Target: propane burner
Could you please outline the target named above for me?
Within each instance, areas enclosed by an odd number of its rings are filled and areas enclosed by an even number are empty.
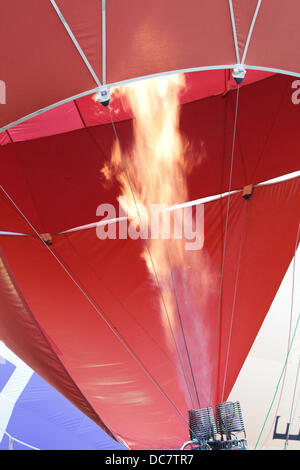
[[[224,402],[215,406],[215,416],[211,407],[203,408],[196,410],[188,410],[189,418],[190,440],[182,446],[182,450],[188,446],[192,446],[199,450],[232,450],[237,449],[239,450],[246,449],[247,444],[244,423],[239,402]],[[240,433],[244,434],[240,438]]]
[[[197,439],[197,441],[205,442],[215,438],[217,432],[214,418],[213,409],[210,407],[206,408],[195,410],[189,410],[189,416],[190,436],[192,440]]]
[[[238,402],[224,402],[216,405],[215,409],[217,428],[217,432],[222,436],[222,440],[226,436],[227,441],[231,439],[233,433],[237,432],[241,432],[245,433],[245,429],[241,411],[240,403]]]

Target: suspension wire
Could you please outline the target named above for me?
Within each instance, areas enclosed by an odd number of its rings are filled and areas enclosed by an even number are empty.
[[[113,327],[111,325],[102,313],[100,308],[98,308],[96,303],[89,296],[66,267],[64,264],[54,252],[46,243],[42,238],[36,229],[25,215],[7,192],[0,184],[0,188],[13,205],[18,212],[24,219],[29,226],[34,232],[38,238],[46,248],[52,255],[71,280],[76,286],[86,299],[92,307],[101,318],[110,330],[117,338],[124,347],[129,354],[135,361],[139,366],[145,373],[149,379],[156,387],[182,420],[184,424],[188,426],[188,424],[186,420],[174,403],[168,396],[159,384],[148,370],[144,366],[131,349],[127,344],[118,331]]]
[[[300,222],[299,222],[294,253],[293,266],[292,280],[291,293],[291,302],[290,315],[289,328],[287,348],[287,353],[289,348],[291,335],[293,315],[294,305],[295,278],[296,260],[296,256],[300,233]],[[274,414],[274,418],[272,422],[268,433],[263,443],[263,447],[264,446],[269,437],[272,430],[275,424],[276,419],[281,401],[285,384],[287,367],[284,372],[280,393],[276,409]]]
[[[145,238],[145,242],[150,259],[153,268],[154,274],[161,298],[167,319],[176,350],[177,355],[186,385],[192,404],[193,402],[188,382],[180,353],[175,336],[171,323],[166,304],[163,294],[162,288],[160,284],[157,272],[147,238]],[[130,176],[129,175],[125,159],[123,153],[122,148],[116,129],[109,106],[108,107],[111,122],[116,140],[119,148],[122,161],[125,172],[127,178],[131,193],[135,206],[140,221],[141,229],[142,227],[142,220],[134,192]]]
[[[74,254],[81,260],[81,262],[85,264],[97,279],[102,285],[111,295],[118,303],[125,314],[127,314],[138,326],[150,340],[160,351],[166,358],[169,361],[175,366],[170,356],[161,346],[158,341],[149,334],[149,332],[138,319],[134,317],[132,313],[124,304],[122,300],[118,297],[116,295],[109,286],[105,283],[104,279],[100,276],[94,268],[82,255],[74,245],[67,233],[62,234],[58,234],[64,236],[64,238],[69,245]]]
[[[84,290],[85,290],[92,301],[97,305],[99,309],[101,309],[104,314],[105,312],[106,317],[108,317],[103,307],[95,298],[88,290],[84,285]],[[80,282],[79,278],[78,277],[72,270],[69,264],[64,260],[64,263],[67,268],[72,274],[74,277],[76,276],[78,282]],[[130,347],[127,342],[115,326],[111,323],[112,326],[118,333],[125,343],[127,344],[128,348],[130,348]],[[145,370],[147,370],[146,366],[143,364],[142,360],[138,358],[140,362],[143,366]],[[60,256],[56,253],[57,257],[59,257],[62,261],[62,257]],[[118,300],[116,297],[114,298],[117,300]],[[73,245],[70,242],[71,246]],[[83,285],[82,283],[81,281],[81,285]],[[137,354],[136,357],[138,357]],[[151,374],[150,371],[149,374]]]
[[[189,366],[196,395],[198,406],[200,410],[201,406],[197,388],[191,360],[188,347],[182,319],[182,316],[179,304],[179,300],[177,294],[175,285],[175,281],[173,273],[172,265],[170,259],[168,248],[166,246],[166,251],[170,274],[176,305],[177,310],[180,323],[181,330],[183,338]],[[193,403],[193,407],[194,409],[194,405]]]
[[[147,372],[148,376],[151,376],[153,380],[157,385],[159,389],[163,391],[166,396],[167,396],[165,392],[164,392],[162,388],[155,379],[151,373],[144,364],[142,360],[135,354],[130,346],[127,342],[124,337],[118,330],[112,322],[110,322],[110,324],[113,329],[118,335],[122,340],[123,342],[127,347],[134,355],[137,360],[140,364],[144,372]],[[73,271],[69,264],[64,260],[63,261],[62,257],[55,253],[56,255],[72,274],[72,276],[76,277],[78,283],[79,283],[84,286],[83,287],[88,296],[92,301],[98,308],[98,309],[102,311],[106,318],[108,318],[109,317],[105,311],[102,305],[100,305],[98,301],[95,298],[82,283],[79,278]],[[179,414],[179,410],[176,408],[178,411]]]
[[[94,136],[90,133],[90,129],[89,128],[86,124],[81,112],[75,100],[74,99],[74,103],[79,115],[83,125],[87,132],[90,138],[90,139],[96,147],[99,152],[103,153],[103,152]],[[134,320],[145,333],[168,358],[171,363],[172,361],[169,357],[160,347],[139,322],[135,319]],[[129,311],[117,297],[110,291],[111,293],[121,306],[124,311],[128,314],[129,314],[131,318],[134,318]],[[84,262],[87,264],[79,254],[77,250],[75,250],[75,249],[69,238],[68,237],[66,238],[74,251],[82,260]],[[104,283],[103,279],[98,276],[93,269],[93,271],[97,278],[101,281],[103,285],[107,288]],[[62,232],[58,234],[65,234],[69,232],[67,232]],[[193,401],[191,396],[190,394],[191,401],[193,404]],[[90,265],[90,269],[92,269]],[[127,221],[127,216],[126,219]]]
[[[272,400],[265,419],[254,448],[255,451],[261,438],[263,432],[267,421],[268,419],[275,400],[283,375],[287,365],[288,360],[294,340],[296,334],[300,319],[300,314],[299,312],[298,317],[294,331],[291,341],[290,345],[280,376],[278,381],[276,387]]]
[[[227,208],[226,213],[225,232],[224,236],[223,249],[221,270],[221,274],[219,296],[216,331],[215,337],[213,358],[210,391],[209,403],[212,404],[213,381],[214,377],[216,357],[217,345],[219,331],[221,310],[222,292],[223,287],[224,269],[225,263],[226,247],[228,226],[229,214],[230,200],[232,180],[233,167],[235,148],[237,121],[239,98],[239,92],[240,88],[238,84],[236,91],[236,101],[234,123],[233,136],[231,158],[230,173],[228,193]]]
[[[16,442],[32,450],[40,450],[40,449],[24,442],[12,436],[5,430],[2,430],[0,427],[0,431],[9,438],[9,450],[13,450],[13,442]]]
[[[295,384],[294,392],[293,397],[291,409],[290,416],[290,422],[292,422],[294,418],[294,407],[296,395],[296,389],[298,382],[298,378],[300,370],[300,360],[299,358],[298,364],[296,377]]]
[[[254,179],[257,171],[261,162],[268,144],[271,136],[276,124],[284,102],[284,100],[287,94],[287,90],[290,85],[289,81],[288,83],[284,86],[282,94],[280,96],[276,111],[274,111],[274,116],[270,125],[270,127],[267,133],[265,141],[264,141],[260,152],[258,156],[256,164],[250,178],[250,181]]]
[[[284,449],[286,450],[288,446],[289,439],[289,435],[290,427],[293,421],[294,409],[295,399],[297,386],[298,384],[298,380],[300,365],[300,360],[299,358],[298,364],[296,376],[294,389],[292,402],[291,407],[289,420],[288,427],[288,432],[286,438]]]
[[[224,376],[222,392],[221,398],[221,402],[223,402],[224,398],[225,387],[227,375],[228,366],[230,351],[232,335],[233,322],[236,308],[236,302],[238,286],[238,282],[239,278],[242,253],[244,245],[246,223],[248,210],[248,205],[246,201],[247,206],[244,206],[244,222],[241,231],[240,243],[239,250],[235,281],[234,292],[232,306],[230,326],[228,343],[226,357],[225,369]]]

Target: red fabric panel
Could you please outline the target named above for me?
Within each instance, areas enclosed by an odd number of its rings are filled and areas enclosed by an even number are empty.
[[[230,70],[215,70],[213,71],[207,71],[188,73],[185,74],[185,85],[180,94],[180,102],[183,104],[206,97],[226,92],[230,88],[235,88],[236,84],[232,78]],[[105,107],[98,105],[95,101],[95,94],[75,100],[84,121],[87,126],[93,126],[110,122],[110,116]],[[110,106],[113,119],[116,122],[132,118],[133,116],[129,106],[125,99],[120,97],[120,93],[118,87],[112,89]],[[266,78],[266,76],[261,72],[252,71],[246,75],[244,84]]]
[[[239,50],[240,60],[242,60],[242,58],[248,35],[257,4],[257,0],[233,0],[232,5],[233,3],[234,18],[236,31]]]
[[[300,117],[300,106],[293,104],[291,98],[293,90],[291,86],[294,79],[284,76],[277,75],[268,79],[248,86],[240,90],[232,184],[232,188],[238,189],[247,184],[254,184],[284,174],[299,170],[300,166],[299,152],[298,125]],[[200,195],[217,194],[228,190],[233,136],[235,105],[235,94],[231,93],[223,98],[217,97],[189,104],[183,107],[181,116],[182,130],[189,138],[192,150],[191,158],[203,141],[205,151],[203,160],[200,166],[193,171],[190,178],[190,199],[196,199]]]
[[[185,427],[186,413],[182,419],[173,409],[136,361],[106,325],[99,315],[89,304],[86,299],[40,242],[28,238],[21,243],[12,238],[6,237],[2,244],[24,295],[39,324],[60,354],[59,359],[90,404],[107,424],[112,423],[116,424],[114,431],[125,439],[130,445],[144,447],[159,447],[163,441],[167,448],[185,439]],[[143,272],[144,281],[140,279],[139,290],[147,292],[147,309],[136,306],[140,316],[148,314],[151,329],[140,319],[131,318],[116,299],[106,312],[107,297],[103,299],[105,307],[100,304],[100,310],[111,321],[113,317],[120,320],[114,327],[118,334],[123,334],[125,328],[125,340],[136,354],[136,341],[139,345],[139,361],[147,367],[163,389],[167,389],[170,398],[180,410],[186,410],[184,396],[177,392],[177,371],[172,352],[167,351],[166,340],[161,325],[160,316],[149,296],[149,287],[143,267],[136,258],[138,273]],[[82,271],[75,273],[76,279],[87,276],[82,282],[88,292],[100,283],[90,270],[75,254],[75,263],[81,264]],[[18,344],[20,339],[12,324],[10,333]],[[48,367],[45,363],[43,372],[40,368],[39,373],[48,380]],[[68,249],[68,242],[63,239],[58,243]],[[94,249],[99,247],[94,234],[90,233],[94,241]],[[161,432],[166,422],[171,421],[165,432]],[[33,341],[37,358],[41,353]],[[128,250],[125,246],[126,252],[124,262],[128,262]],[[24,325],[23,333],[26,337],[28,327]],[[134,278],[138,281],[137,273],[133,270]],[[31,358],[26,357],[27,363],[32,364]],[[19,356],[25,356],[18,348]],[[5,310],[1,309],[1,314],[5,315]],[[123,263],[122,270],[127,267]],[[1,340],[3,332],[1,324]],[[82,407],[78,400],[77,406]],[[154,326],[158,332],[153,331]]]
[[[74,102],[70,102],[41,114],[9,129],[10,136],[14,142],[22,141],[37,138],[44,137],[56,134],[63,133],[82,128],[83,124],[78,113]]]
[[[180,95],[180,102],[183,104],[211,96],[224,93],[231,89],[235,89],[237,85],[232,76],[232,70],[215,70],[211,71],[193,72],[185,74],[185,86]],[[93,126],[110,122],[110,117],[105,108],[96,104],[95,99],[95,95],[81,98],[76,101],[78,107],[84,121],[87,126]],[[118,87],[112,90],[110,108],[114,122],[118,122],[124,120],[132,118],[132,113],[125,100],[119,97]],[[247,73],[243,82],[242,86],[267,78],[271,73],[249,70]]]
[[[5,153],[1,151],[0,166],[0,181],[1,185],[9,196],[8,198],[2,190],[0,192],[0,225],[2,230],[25,233],[33,233],[29,226],[15,208],[13,203],[9,199],[9,197],[17,204],[22,212],[30,218],[30,222],[38,230],[45,232],[40,222],[36,209],[36,207],[32,192],[22,170],[13,144],[0,149],[5,149]]]
[[[107,72],[108,82],[113,83],[131,78],[194,67],[218,65],[235,64],[236,61],[229,8],[227,2],[215,0],[190,0],[186,6],[181,2],[154,0],[150,2],[146,0],[116,0],[112,2],[107,2]]]
[[[0,250],[0,284],[1,340],[38,373],[46,378],[47,381],[84,412],[88,416],[105,429],[105,431],[113,437],[110,431],[101,420],[81,392],[76,383],[74,383],[53,349],[51,341],[46,332],[43,331],[37,321],[32,314],[18,287],[8,266]]]
[[[107,3],[106,32],[108,82],[113,83],[142,76],[198,67],[233,65],[236,61],[231,21],[228,2],[215,0],[190,0],[187,7],[180,2],[153,0],[115,0]],[[6,3],[1,12],[0,42],[5,44],[0,56],[2,66],[1,79],[6,85],[6,104],[1,106],[0,126],[7,125],[33,112],[75,95],[95,88],[95,82],[67,33],[50,2],[12,0]],[[297,0],[291,0],[283,6],[279,0],[265,0],[261,5],[249,47],[246,63],[253,66],[268,67],[299,73],[297,12],[299,7]],[[98,0],[91,0],[86,4],[78,0],[58,0],[58,5],[96,73],[102,82],[102,11]],[[256,5],[256,0],[233,1],[239,49],[242,54]]]
[[[284,3],[279,0],[265,0],[262,1],[253,32],[246,59],[246,64],[256,66],[261,66],[299,73],[300,50],[299,27],[298,19],[300,6],[298,0],[290,0]]]
[[[8,132],[3,132],[1,133],[0,134],[0,146],[5,145],[11,142],[11,141],[8,134],[6,133]]]
[[[110,122],[110,117],[105,107],[99,105],[95,99],[96,95],[95,93],[76,100],[76,105],[72,102],[65,104],[41,114],[10,128],[10,133],[13,141],[23,141],[67,132],[78,129],[83,127],[83,123],[87,126],[93,126]],[[185,74],[186,85],[181,93],[180,100],[182,104],[217,94],[224,93],[230,89],[236,88],[236,83],[232,77],[232,71],[228,70],[213,70],[215,71],[195,72]],[[110,107],[114,122],[120,121],[132,118],[132,114],[125,100],[120,98],[118,88],[112,89]],[[261,80],[271,75],[267,72],[249,70],[246,75],[242,85],[243,86],[256,81]],[[11,142],[6,132],[0,133],[0,146],[5,145]]]
[[[0,168],[0,181],[4,188],[11,196],[38,231],[55,233],[67,227],[69,228],[86,223],[86,221],[96,221],[96,209],[101,201],[113,201],[108,189],[103,187],[100,173],[103,163],[110,154],[110,149],[113,139],[113,131],[111,125],[103,128],[99,127],[97,134],[99,142],[85,129],[44,139],[38,139],[28,142],[33,146],[27,147],[27,142],[10,145],[1,148]],[[16,231],[14,226],[6,225],[7,230]]]
[[[119,341],[54,259],[38,240],[3,238],[2,246],[20,289],[36,319],[60,354],[59,358],[87,400],[106,424],[134,448],[179,447],[188,437],[188,430],[183,420],[149,378],[149,373],[185,418],[191,403],[170,332],[159,304],[160,294],[141,257],[144,246],[140,240],[98,240],[94,229],[55,237],[53,249],[123,341]],[[300,178],[276,185],[255,188],[252,199],[245,201],[240,194],[231,196],[219,327],[217,331],[220,281],[227,198],[205,205],[205,238],[203,250],[186,252],[186,259],[183,268],[174,268],[174,278],[186,337],[202,406],[207,406],[209,401],[216,332],[218,333],[213,386],[213,404],[227,397],[271,303],[294,253],[299,220]],[[175,314],[175,333],[194,404],[196,403],[177,316]],[[235,286],[237,290],[224,394],[223,389]],[[124,346],[123,342],[140,362],[139,365]],[[47,378],[48,367],[45,363],[42,375]],[[172,245],[168,244],[172,264]],[[239,256],[241,261],[236,285]],[[24,336],[28,328],[24,325]]]
[[[224,270],[224,278],[219,340],[218,371],[215,375],[214,387],[217,401],[222,398],[227,350],[229,341],[231,316],[233,310],[233,318],[227,377],[225,382],[224,397],[228,396],[259,329],[265,315],[268,311],[285,273],[294,255],[300,218],[299,202],[300,198],[300,178],[271,186],[255,188],[251,199],[247,201],[239,198],[235,207],[234,200],[230,210],[231,214],[230,218]],[[234,309],[234,294],[239,254],[241,258],[239,273],[237,280],[235,305]]]
[[[1,79],[6,85],[6,104],[1,106],[0,125],[1,127],[35,111],[81,92],[95,88],[95,82],[71,40],[50,2],[42,2],[38,0],[29,0],[25,2],[18,0],[11,0],[1,7],[0,43],[6,46],[1,48],[0,56],[1,68]]]
[[[8,227],[12,227],[14,232],[24,234],[32,234],[32,231],[21,215],[17,213],[16,209],[15,209],[11,203],[5,196],[1,195],[0,202],[0,216],[1,214],[0,223],[0,231],[7,231],[6,228]]]
[[[88,2],[84,2],[81,0],[55,0],[58,6],[85,55],[100,81],[102,84],[102,1],[96,0],[88,0]]]

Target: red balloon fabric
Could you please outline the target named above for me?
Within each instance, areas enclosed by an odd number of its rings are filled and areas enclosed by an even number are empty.
[[[291,0],[284,5],[278,0],[190,1],[187,9],[178,1],[117,0],[102,2],[97,1],[61,0],[47,2],[10,0],[1,11],[0,40],[7,45],[1,53],[1,79],[6,85],[6,104],[1,106],[0,125],[0,227],[1,233],[0,272],[0,339],[36,371],[111,435],[132,448],[178,448],[189,438],[188,409],[214,405],[227,398],[272,302],[295,251],[299,222],[300,177],[295,176],[299,169],[299,130],[300,108],[292,98],[299,69],[298,2]],[[98,206],[103,203],[110,204],[117,210],[122,187],[114,174],[110,187],[103,175],[103,169],[110,161],[116,140],[125,154],[134,144],[134,115],[120,97],[116,84],[177,71],[185,72],[186,85],[180,96],[180,132],[188,144],[183,158],[190,166],[200,154],[199,164],[186,175],[187,195],[179,204],[201,205],[203,198],[217,196],[203,204],[202,249],[186,252],[182,266],[176,264],[176,244],[170,240],[157,240],[160,250],[170,254],[167,277],[160,272],[161,259],[152,257],[158,273],[156,280],[151,274],[143,258],[148,243],[143,239],[97,238]],[[103,108],[95,99],[95,93],[104,80],[113,87],[110,108]],[[239,59],[248,71],[239,89],[232,76],[232,69]],[[166,294],[161,284],[166,285],[178,310],[169,317],[168,305],[162,308]],[[279,182],[260,183],[295,172],[294,178]],[[253,189],[250,199],[243,198],[243,189],[248,185]],[[40,236],[46,234],[52,245],[43,244]]]

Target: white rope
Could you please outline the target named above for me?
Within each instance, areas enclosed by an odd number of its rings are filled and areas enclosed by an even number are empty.
[[[207,203],[222,199],[231,195],[242,193],[243,189],[238,189],[232,191],[206,197],[194,200],[188,201],[184,203],[178,204],[159,210],[159,213],[170,212],[185,208]],[[71,228],[57,233],[56,235],[66,234],[83,230],[86,230],[124,221],[129,220],[128,216],[123,216],[110,219],[102,220],[88,224]],[[299,178],[300,176],[300,171],[296,171],[288,174],[258,183],[255,185],[253,185],[253,188],[279,184],[289,180]],[[30,234],[0,230],[0,235],[7,236],[23,236],[28,237],[32,236]]]
[[[232,26],[234,42],[237,61],[237,64],[244,65],[247,53],[255,23],[258,15],[262,0],[258,0],[257,4],[252,20],[247,37],[245,47],[243,53],[242,59],[240,62],[240,57],[238,43],[236,27],[235,20],[234,11],[233,7],[232,0],[229,0],[229,4],[230,14]]]
[[[241,64],[244,64],[246,57],[252,34],[253,30],[257,17],[261,4],[262,0],[258,0],[256,8],[250,27],[247,38],[246,43],[244,50],[242,59]]]
[[[110,82],[106,85],[112,88],[129,83],[135,82],[147,79],[170,75],[213,70],[230,70],[234,68],[236,64],[223,64],[225,65],[210,66],[196,67],[174,70],[162,73],[157,73],[114,82]],[[47,106],[7,124],[0,128],[0,134],[9,129],[47,111],[55,108],[61,105],[75,100],[85,96],[90,95],[99,91],[99,84],[98,87],[83,92]],[[247,70],[252,70],[261,71],[285,75],[296,77],[300,78],[300,73],[289,70],[279,69],[268,67],[251,65],[243,64],[243,67]]]
[[[72,31],[56,3],[55,0],[50,0],[50,1],[58,16],[70,37],[72,41],[84,62],[95,81],[97,83],[98,87],[101,87],[101,84],[95,72],[92,67],[83,51],[75,37]]]
[[[236,53],[237,63],[240,64],[240,59],[238,43],[236,30],[234,12],[233,7],[232,0],[229,0],[229,4],[231,20],[232,26],[233,34],[235,49]]]
[[[106,85],[106,0],[102,0],[102,81],[103,85]]]
[[[255,185],[255,187],[265,186],[270,185],[272,185],[280,183],[293,179],[300,177],[300,171],[297,171],[287,174],[261,182]]]

